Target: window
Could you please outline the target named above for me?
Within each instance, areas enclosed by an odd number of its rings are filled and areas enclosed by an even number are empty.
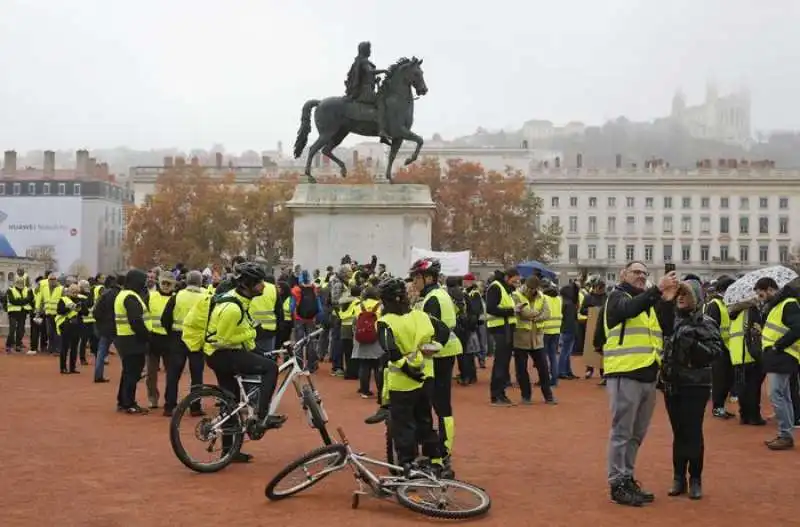
[[[633,216],[627,216],[626,219],[626,234],[634,234],[635,232],[635,217]]]
[[[760,218],[759,216],[759,234],[769,234],[769,218],[765,216],[761,216]]]
[[[609,261],[611,262],[615,262],[616,260],[616,245],[608,245],[607,250],[607,256]]]
[[[648,216],[646,217],[645,218],[645,233],[650,234],[654,233],[654,219],[652,216]]]
[[[729,251],[729,246],[727,245],[721,245],[720,248],[720,260],[724,262],[725,262],[730,260]]]
[[[43,195],[50,195],[51,190],[51,186],[49,182],[47,182],[43,184]]]
[[[59,196],[63,196],[66,195],[66,184],[64,183],[59,183],[58,186],[58,194]]]
[[[784,245],[780,245],[782,246],[779,246],[779,259],[780,263],[784,264],[789,262],[789,247]]]
[[[788,209],[788,205],[789,199],[786,197],[780,197],[779,200],[779,209]]]
[[[28,194],[31,195],[35,195],[36,193],[36,184],[34,183],[29,183],[28,186]]]
[[[709,209],[710,207],[710,198],[708,197],[702,197],[701,200],[701,208],[704,209]]]
[[[710,247],[707,245],[701,245],[700,250],[700,258],[701,262],[705,263],[709,261],[710,257]]]
[[[788,217],[783,216],[779,218],[779,234],[786,235],[788,234],[789,221]]]
[[[741,263],[748,263],[749,261],[749,246],[745,245],[740,245],[739,248],[739,259]]]
[[[749,208],[749,198],[747,197],[740,197],[740,209],[743,210],[748,210]]]
[[[740,217],[739,220],[739,232],[741,235],[745,235],[749,234],[749,217]]]
[[[691,217],[689,216],[683,216],[682,219],[681,223],[681,227],[682,233],[687,234],[693,233],[692,232],[692,224]]]
[[[597,231],[597,218],[594,216],[590,216],[588,220],[588,232],[591,233],[596,233]]]
[[[615,208],[616,206],[616,197],[608,197],[608,201],[607,199],[609,209],[610,208]]]
[[[18,196],[21,195],[21,183],[13,183],[13,194],[14,196]]]
[[[73,183],[73,195],[77,196],[81,195],[81,184],[79,183]]]
[[[560,218],[557,216],[551,216],[550,219],[550,224],[554,226],[555,227],[559,227],[560,225]]]
[[[652,263],[653,259],[653,245],[645,245],[644,252],[644,258],[645,262]]]
[[[761,245],[760,247],[759,245],[759,263],[763,264],[768,263],[769,253],[769,247],[765,245]]]
[[[554,208],[558,208],[559,206],[559,197],[555,196],[553,197],[551,197],[551,207]]]
[[[700,221],[701,225],[701,233],[707,234],[710,233],[710,218],[706,216],[702,217],[701,217]]]
[[[673,231],[673,224],[672,217],[670,216],[665,216],[663,219],[663,232],[666,233],[671,234]]]
[[[5,195],[5,183],[0,183],[0,195]]]
[[[663,258],[665,263],[667,263],[672,262],[673,258],[673,248],[672,244],[665,244],[663,247]]]
[[[578,206],[578,198],[576,197],[570,197],[570,207],[574,208]]]
[[[691,245],[686,244],[682,245],[681,250],[682,262],[690,262],[691,260]]]
[[[645,207],[649,209],[652,209],[654,205],[654,198],[650,197],[647,197],[645,200]]]
[[[633,197],[626,197],[626,207],[629,208],[633,208],[635,204],[635,198]]]
[[[578,220],[577,216],[570,216],[569,219],[569,232],[572,233],[576,233],[578,228]]]
[[[759,197],[759,208],[762,209],[767,209],[769,201],[768,197]]]
[[[589,244],[591,245],[588,245],[588,259],[591,260],[596,260],[597,258],[597,246],[593,244]]]
[[[568,250],[568,257],[570,262],[574,262],[577,261],[578,257],[578,245],[576,244],[570,244]]]
[[[682,208],[685,209],[690,209],[691,207],[691,197],[683,197],[682,200]]]
[[[607,229],[609,234],[613,234],[616,233],[616,217],[610,216],[612,217],[608,217],[608,219],[607,223],[608,229]]]
[[[635,245],[626,245],[625,253],[626,257],[626,262],[630,262],[634,260],[635,258]]]
[[[720,198],[720,208],[723,209],[728,209],[729,207],[729,198],[727,197],[724,197]]]
[[[672,207],[672,197],[664,197],[663,200],[663,204],[664,204],[663,208],[666,209],[671,209]]]
[[[729,218],[726,216],[721,216],[720,219],[720,234],[729,234]]]
[[[596,208],[597,206],[597,198],[595,197],[590,197],[589,200],[589,207],[592,208]]]

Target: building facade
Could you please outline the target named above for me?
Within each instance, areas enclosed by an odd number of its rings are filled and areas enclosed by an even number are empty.
[[[800,170],[647,170],[625,169],[605,171],[548,169],[530,171],[532,189],[543,202],[543,220],[560,223],[563,231],[559,257],[553,262],[554,270],[568,274],[584,270],[604,276],[615,281],[622,266],[632,260],[641,260],[648,264],[654,276],[661,276],[665,263],[674,263],[681,274],[690,272],[706,278],[756,269],[764,266],[790,263],[796,257],[800,241],[800,215],[790,213],[800,205]]]
[[[713,140],[744,147],[748,147],[752,142],[751,117],[751,103],[749,91],[743,89],[737,92],[720,96],[714,84],[707,84],[704,104],[692,106],[687,106],[684,94],[678,91],[673,98],[671,118],[681,124],[693,138]]]
[[[118,271],[125,268],[122,240],[125,234],[125,206],[132,204],[132,193],[119,183],[114,176],[108,173],[107,166],[89,157],[88,150],[79,150],[76,155],[76,168],[72,170],[55,170],[53,151],[44,152],[44,168],[27,168],[19,170],[16,165],[16,152],[6,151],[0,186],[0,239],[2,255],[32,258],[48,262],[62,272],[86,275]]]

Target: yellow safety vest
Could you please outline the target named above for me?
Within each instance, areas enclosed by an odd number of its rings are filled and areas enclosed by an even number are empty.
[[[77,315],[77,311],[75,311],[71,308],[75,307],[75,303],[68,297],[62,297],[61,299],[66,307],[70,310],[64,315],[60,314],[56,314],[55,321],[56,331],[58,335],[62,335],[62,327],[65,322],[76,317]]]
[[[96,303],[101,295],[104,289],[104,285],[95,285],[93,288],[94,302]]]
[[[523,309],[531,307],[531,302],[525,295],[518,291],[516,291],[512,294],[517,302],[523,305]],[[521,330],[528,331],[532,330],[534,327],[533,321],[524,319],[518,316],[517,323],[517,328]],[[536,312],[541,312],[545,301],[543,295],[538,294],[533,303],[533,310]],[[540,321],[535,323],[536,330],[542,330],[545,321]]]
[[[192,307],[203,298],[209,296],[209,292],[197,286],[187,286],[187,288],[183,289],[176,294],[175,305],[173,312],[173,318],[172,331],[178,333],[183,332],[183,323]]]
[[[92,310],[92,306],[89,306],[89,314],[83,317],[83,322],[86,323],[95,323],[96,321],[94,317],[93,316]],[[83,300],[88,300],[88,296],[87,296],[83,294],[79,294],[79,298]]]
[[[747,364],[755,362],[754,358],[750,354],[745,342],[745,329],[748,323],[748,309],[743,309],[732,322],[730,329],[730,336],[728,346],[731,362],[733,366]]]
[[[28,290],[27,287],[20,291],[15,287],[11,287],[8,291],[11,296],[15,299],[22,298],[26,298],[28,294]],[[10,313],[19,312],[27,309],[23,306],[17,305],[13,305],[9,302],[7,305],[7,312]]]
[[[252,319],[256,327],[260,327],[268,331],[277,331],[277,317],[275,312],[277,305],[277,289],[275,285],[264,281],[264,288],[262,294],[253,298],[250,303],[249,312]]]
[[[209,319],[207,331],[206,341],[203,347],[203,352],[209,356],[213,355],[217,350],[224,349],[236,349],[251,350],[255,348],[255,341],[257,333],[248,312],[249,307],[247,303],[248,299],[240,296],[234,291],[229,291],[226,295],[232,295],[239,299],[241,303],[241,308],[233,304],[233,302],[222,302],[218,300],[211,312]],[[221,314],[224,309],[240,309],[244,312],[240,313],[241,319],[236,327],[236,334],[235,338],[230,338],[226,341],[221,338],[218,333],[218,325]]]
[[[731,321],[729,313],[723,301],[718,298],[713,298],[710,303],[716,304],[720,313],[720,333],[725,345],[729,346],[730,335],[731,331]],[[703,308],[704,315],[706,313],[709,304],[705,304]]]
[[[150,292],[148,300],[149,302],[149,319],[150,323],[149,328],[152,333],[159,335],[166,335],[167,333],[162,324],[161,319],[167,303],[171,296],[172,295],[163,295],[157,289]]]
[[[549,313],[548,319],[543,322],[542,327],[543,333],[546,335],[559,335],[561,330],[563,299],[559,296],[552,297],[545,295],[545,299],[548,303]]]
[[[33,292],[34,298],[34,310],[38,312],[42,311],[42,287],[40,283],[38,288]]]
[[[448,292],[440,287],[436,287],[431,290],[422,300],[416,304],[415,308],[419,310],[423,310],[424,306],[430,298],[436,298],[440,306],[441,318],[442,322],[450,329],[450,336],[446,345],[438,352],[434,356],[434,358],[440,358],[456,356],[464,352],[460,341],[454,332],[456,326],[457,318],[456,308],[454,303]]]
[[[798,303],[797,298],[787,298],[780,302],[770,310],[763,328],[762,329],[762,348],[774,347],[775,343],[786,334],[790,330],[783,323],[782,319],[785,306],[790,303]],[[794,342],[791,346],[782,350],[800,362],[800,340]]]
[[[283,306],[284,322],[292,322],[291,301],[291,296],[286,298],[283,302]]]
[[[150,322],[148,308],[144,301],[139,294],[131,290],[126,289],[119,292],[114,301],[114,307],[116,330],[116,335],[122,337],[135,335],[129,321],[127,311],[124,305],[124,300],[129,296],[133,296],[140,302],[143,312],[143,320],[146,328],[150,331]]]
[[[413,310],[405,315],[385,314],[378,320],[388,325],[393,334],[395,343],[403,355],[401,360],[389,363],[387,367],[387,379],[391,391],[407,392],[421,388],[423,383],[408,377],[401,369],[404,362],[408,362],[411,367],[421,369],[425,378],[432,378],[434,374],[433,359],[424,356],[420,349],[422,345],[431,342],[435,334],[435,330],[428,314],[418,310]]]
[[[583,290],[579,290],[579,300],[577,308],[578,309],[577,320],[580,322],[584,322],[588,320],[588,316],[580,313],[586,298],[586,294]]]
[[[63,286],[59,284],[51,290],[49,287],[49,283],[47,283],[44,299],[45,305],[45,311],[46,315],[54,316],[56,315],[58,302],[61,298],[63,294]]]
[[[488,287],[498,287],[500,292],[500,300],[498,306],[501,309],[514,309],[515,305],[511,296],[507,291],[503,284],[497,281],[493,281]],[[513,315],[507,318],[495,316],[491,314],[487,314],[487,327],[489,328],[502,327],[506,322],[510,325],[517,322],[516,316]]]
[[[353,300],[344,310],[340,310],[339,315],[340,320],[342,326],[352,326],[354,322],[358,308],[358,301]]]
[[[663,344],[663,339],[656,315],[653,309],[626,320],[612,328],[608,328],[607,301],[603,321],[606,337],[606,341],[603,347],[603,364],[605,373],[610,374],[630,372],[644,368],[661,361],[660,354]],[[622,330],[624,326],[624,334]]]

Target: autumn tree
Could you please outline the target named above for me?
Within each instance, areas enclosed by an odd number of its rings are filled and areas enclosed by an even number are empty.
[[[238,189],[237,202],[242,210],[240,215],[243,249],[248,256],[262,257],[271,265],[276,265],[282,257],[292,255],[293,223],[291,212],[284,204],[291,199],[297,181],[294,177],[280,180],[261,179],[253,189]]]

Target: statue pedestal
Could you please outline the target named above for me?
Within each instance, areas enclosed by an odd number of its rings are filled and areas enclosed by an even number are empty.
[[[435,207],[428,186],[407,184],[376,185],[301,184],[296,187],[293,197],[287,204],[294,217],[293,262],[311,271],[318,269],[323,270],[330,265],[337,269],[342,257],[347,254],[360,263],[368,263],[373,253],[395,276],[405,276],[410,265],[412,247],[430,249],[432,217]]]

